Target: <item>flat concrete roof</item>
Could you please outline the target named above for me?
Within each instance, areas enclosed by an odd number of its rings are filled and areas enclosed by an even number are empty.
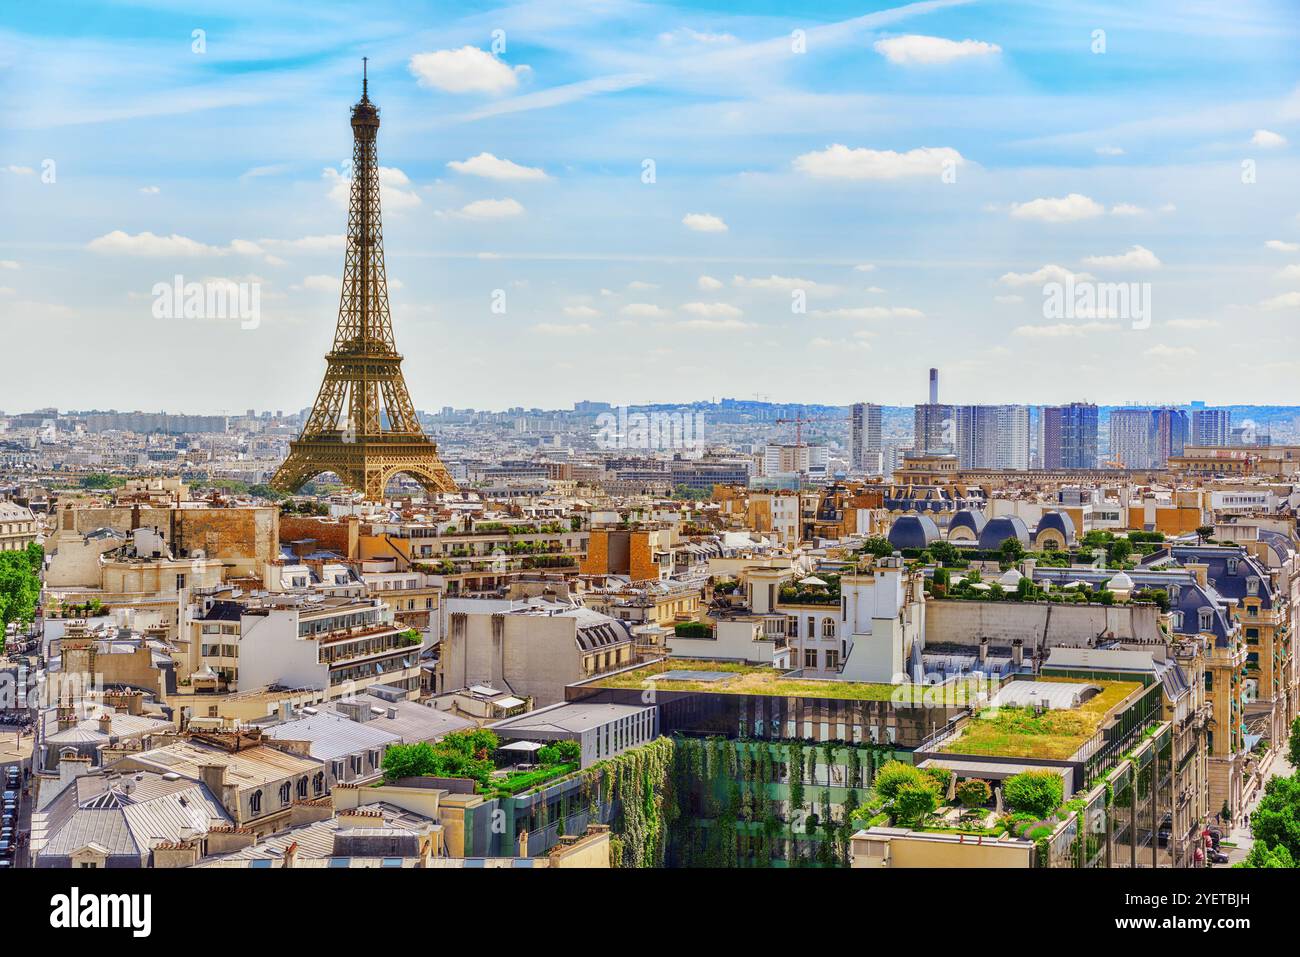
[[[630,705],[610,703],[562,703],[501,721],[490,726],[494,732],[508,732],[511,737],[525,737],[529,734],[538,732],[575,734],[600,727],[612,721],[640,714],[654,705]]]

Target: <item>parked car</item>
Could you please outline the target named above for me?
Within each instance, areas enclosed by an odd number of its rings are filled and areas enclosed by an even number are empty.
[[[18,799],[18,794],[16,790],[5,790],[3,794],[3,800],[6,804],[12,801],[16,803]]]
[[[1212,849],[1208,855],[1209,861],[1213,864],[1227,864],[1229,859],[1227,854],[1217,849]]]
[[[7,858],[12,857],[14,850],[13,842],[9,840],[0,840],[0,857]]]

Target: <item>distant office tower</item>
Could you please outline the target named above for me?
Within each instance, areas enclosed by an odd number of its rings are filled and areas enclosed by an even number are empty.
[[[914,447],[916,451],[926,453],[953,453],[956,448],[956,426],[953,406],[934,404],[916,404],[914,415]]]
[[[874,472],[879,470],[881,445],[882,437],[881,406],[869,403],[854,403],[851,408],[850,465],[853,470],[861,472]]]
[[[1110,455],[1125,468],[1155,468],[1164,466],[1170,456],[1181,454],[1186,446],[1189,432],[1188,415],[1180,409],[1113,409],[1110,418]]]
[[[1040,413],[1040,435],[1039,454],[1040,464],[1043,469],[1094,469],[1098,463],[1098,409],[1096,405],[1081,403],[1073,403],[1064,406],[1044,407]]]
[[[938,405],[938,370],[932,367],[929,371],[929,405]]]
[[[1192,444],[1199,446],[1225,446],[1229,444],[1232,436],[1231,413],[1228,409],[1195,409],[1192,413]]]
[[[1026,406],[1006,405],[954,406],[956,452],[961,469],[1027,469],[1029,465],[1029,410]]]

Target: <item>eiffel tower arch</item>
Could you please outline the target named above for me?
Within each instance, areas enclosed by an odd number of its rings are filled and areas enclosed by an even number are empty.
[[[380,123],[378,108],[368,99],[368,79],[363,76],[363,97],[350,111],[354,143],[346,252],[338,321],[323,381],[308,420],[270,484],[279,491],[294,492],[318,473],[333,472],[346,486],[363,493],[368,501],[382,501],[387,483],[397,474],[409,474],[430,493],[455,491],[456,484],[437,453],[437,446],[420,427],[401,369],[402,356],[396,351],[392,329],[384,262],[376,140]]]

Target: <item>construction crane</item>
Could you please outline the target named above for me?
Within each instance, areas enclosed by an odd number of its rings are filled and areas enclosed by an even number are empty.
[[[779,418],[774,420],[775,424],[795,424],[796,428],[796,446],[801,446],[804,444],[802,438],[802,427],[804,423],[824,421],[847,421],[847,417],[841,416],[818,416],[806,417],[800,414],[793,418]]]

